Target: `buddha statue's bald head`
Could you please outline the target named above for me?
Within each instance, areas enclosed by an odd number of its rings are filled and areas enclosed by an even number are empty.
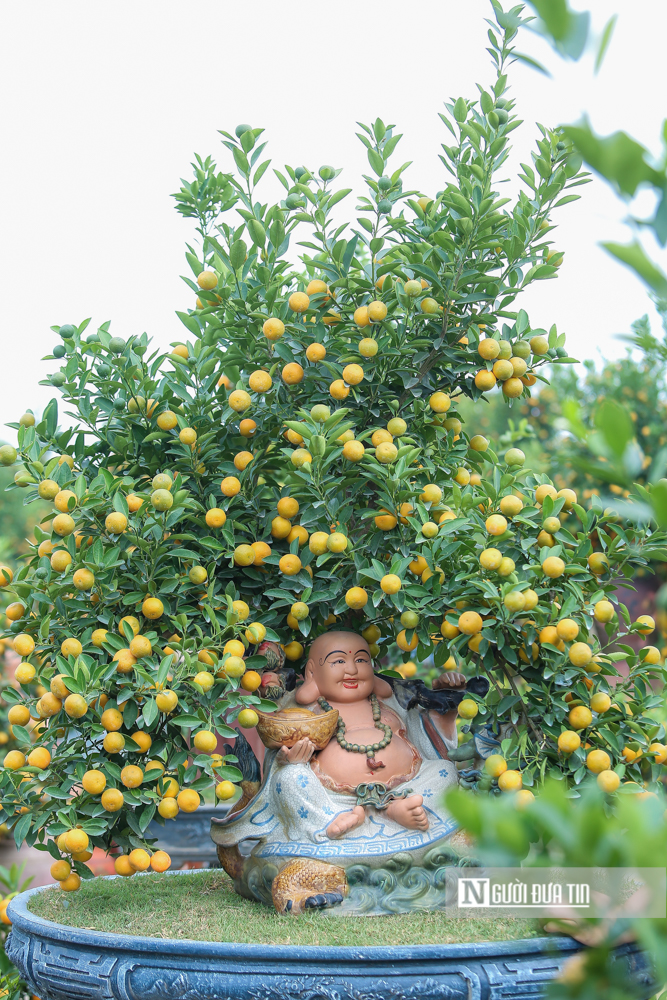
[[[316,638],[310,646],[304,674],[304,684],[297,692],[296,699],[303,704],[309,704],[321,697],[330,702],[343,703],[366,699],[373,692],[376,682],[369,645],[363,637],[353,632],[343,631],[331,631]]]

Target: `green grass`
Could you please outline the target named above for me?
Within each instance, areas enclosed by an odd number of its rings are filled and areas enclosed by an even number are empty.
[[[151,937],[229,942],[297,945],[372,946],[517,939],[538,936],[541,932],[537,920],[506,918],[454,919],[437,912],[417,912],[413,914],[375,917],[340,917],[317,913],[281,918],[267,907],[240,897],[234,892],[230,878],[217,868],[182,876],[153,874],[124,879],[85,881],[78,892],[66,894],[57,887],[39,893],[30,901],[30,910],[41,917],[66,925],[117,934],[133,934]]]

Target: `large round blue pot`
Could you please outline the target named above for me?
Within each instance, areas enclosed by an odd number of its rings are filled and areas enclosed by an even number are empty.
[[[516,941],[385,947],[329,947],[228,943],[164,939],[104,933],[61,925],[38,917],[28,910],[28,900],[44,887],[22,893],[13,899],[8,912],[13,925],[5,950],[29,985],[29,991],[44,1000],[112,1000],[338,1000],[507,1000],[524,997],[545,998],[547,986],[566,960],[581,947],[569,937],[536,938]],[[646,955],[632,945],[624,945],[616,951],[616,960],[624,965],[637,990],[633,995],[646,1000],[657,990]],[[191,877],[186,871],[169,877]]]

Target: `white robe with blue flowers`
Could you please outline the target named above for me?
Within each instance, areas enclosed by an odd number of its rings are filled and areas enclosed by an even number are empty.
[[[362,860],[381,864],[391,855],[402,852],[420,855],[457,829],[457,823],[447,814],[444,804],[444,793],[457,782],[456,764],[439,756],[425,729],[421,712],[417,707],[407,711],[401,708],[393,695],[381,702],[396,714],[403,724],[407,739],[417,749],[421,762],[417,774],[408,781],[392,789],[397,795],[408,789],[422,796],[429,823],[427,831],[410,830],[391,820],[384,811],[369,807],[364,823],[335,841],[327,837],[326,829],[335,817],[352,809],[358,803],[354,794],[330,790],[324,786],[309,764],[276,765],[274,756],[266,755],[264,780],[258,793],[246,807],[216,829],[215,842],[229,846],[246,841],[259,841],[252,852],[255,857],[311,857],[346,865]],[[457,743],[442,736],[442,741],[448,749],[453,749]],[[381,781],[381,775],[368,779]]]

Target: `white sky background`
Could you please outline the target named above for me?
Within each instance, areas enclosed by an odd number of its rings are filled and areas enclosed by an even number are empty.
[[[433,195],[446,178],[437,156],[440,142],[451,140],[437,116],[444,99],[477,96],[475,82],[491,83],[484,19],[491,9],[485,0],[414,0],[407,6],[394,0],[339,0],[335,5],[303,0],[206,0],[118,0],[105,4],[79,0],[35,0],[29,5],[9,0],[0,7],[0,87],[2,226],[0,265],[2,390],[0,394],[0,438],[14,440],[14,432],[1,427],[29,407],[39,413],[54,391],[37,383],[58,365],[40,360],[59,339],[48,327],[92,316],[91,329],[110,318],[113,333],[125,337],[146,330],[162,347],[187,335],[174,312],[191,306],[193,297],[178,275],[188,273],[183,244],[194,239],[194,228],[177,214],[169,196],[190,173],[192,153],[213,154],[223,170],[231,165],[216,129],[232,131],[240,121],[265,128],[274,165],[345,166],[338,183],[360,190],[360,174],[370,170],[354,124],[380,116],[405,134],[393,160],[413,160],[405,184]],[[535,120],[549,126],[576,119],[587,109],[598,133],[624,128],[658,154],[664,106],[664,40],[667,29],[667,5],[657,0],[585,0],[599,31],[614,10],[621,15],[601,74],[594,79],[590,58],[577,65],[562,63],[543,42],[525,33],[517,46],[548,63],[555,75],[551,80],[518,64],[511,71],[512,92],[526,124],[512,134],[519,160],[527,160],[535,138]],[[651,307],[642,284],[595,245],[600,239],[630,239],[623,224],[624,207],[601,181],[582,188],[582,201],[559,210],[556,247],[566,253],[557,281],[539,282],[523,296],[534,327],[555,323],[568,334],[569,353],[578,358],[619,355],[624,349],[613,337]],[[268,171],[261,185],[263,201],[283,191]],[[355,203],[351,194],[342,204],[349,215]]]

